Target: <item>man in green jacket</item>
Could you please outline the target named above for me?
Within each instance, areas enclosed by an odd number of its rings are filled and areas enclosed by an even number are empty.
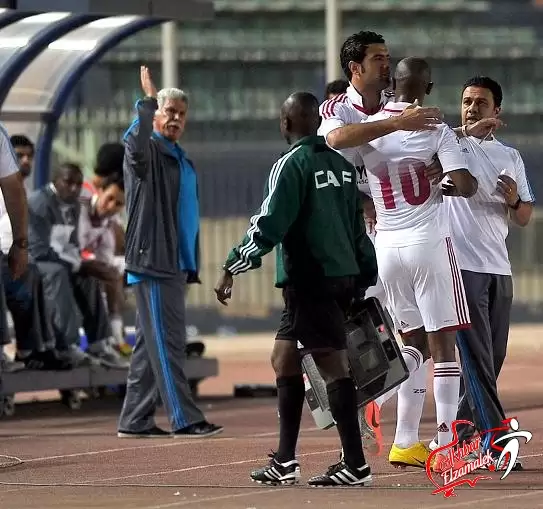
[[[281,108],[281,133],[292,148],[273,165],[268,179],[264,200],[259,212],[251,218],[251,225],[241,243],[230,252],[223,268],[223,274],[215,290],[219,301],[224,305],[231,296],[234,275],[260,267],[262,257],[277,247],[277,263],[276,286],[282,288],[285,305],[272,356],[272,363],[277,379],[280,432],[279,447],[268,465],[251,473],[252,481],[268,484],[294,484],[300,479],[300,467],[295,455],[305,394],[300,351],[311,353],[326,383],[331,412],[336,422],[344,453],[343,459],[324,474],[310,479],[308,484],[317,486],[366,485],[371,479],[371,472],[364,457],[358,422],[355,384],[349,374],[344,323],[346,315],[355,295],[359,296],[377,281],[377,267],[374,250],[363,225],[355,168],[340,155],[326,145],[324,138],[316,135],[320,122],[317,99],[311,94],[301,92],[290,95]]]

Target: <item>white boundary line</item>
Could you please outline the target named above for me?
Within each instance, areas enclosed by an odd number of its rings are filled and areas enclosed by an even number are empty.
[[[257,458],[247,459],[237,461],[204,465],[200,465],[192,467],[187,467],[180,469],[169,470],[163,471],[128,475],[128,476],[100,479],[101,480],[88,481],[88,483],[84,483],[85,486],[95,483],[126,480],[150,476],[161,475],[166,475],[185,472],[190,472],[198,470],[239,465],[264,461],[262,457]],[[299,454],[296,456],[300,458],[326,454],[330,454],[335,452],[339,452],[338,448]],[[419,472],[408,471],[394,474],[379,474],[379,479],[384,478],[397,477]],[[422,468],[420,472],[423,472]]]
[[[165,475],[214,468],[253,463],[261,460],[263,458],[253,458],[232,462],[218,463],[206,465],[200,465],[178,469],[129,475],[120,477],[96,479],[85,483],[73,483],[72,487],[91,487],[96,484],[112,481],[119,481],[159,475]],[[154,443],[146,445],[93,451],[61,455],[32,458],[23,461],[27,463],[36,463],[50,460],[89,456],[144,449],[159,449],[178,446],[179,445],[202,444],[202,440],[174,440],[171,442],[158,444]],[[243,497],[266,492],[271,490],[254,491],[187,501],[181,501],[164,505],[144,507],[140,509],[162,509],[204,502],[209,502]],[[239,437],[223,437],[208,439],[208,443],[219,441],[223,442],[249,439],[274,437],[280,434],[276,431]],[[489,502],[512,498],[520,498],[541,492],[533,492],[478,500],[465,503],[455,503],[455,507],[463,506],[474,503]],[[387,479],[422,474],[423,470],[415,471],[411,471],[389,474],[375,474],[377,479]],[[337,452],[338,448],[299,454],[299,458]],[[4,494],[40,487],[30,483],[13,489],[3,490]],[[301,429],[300,434],[321,431],[319,427]],[[543,453],[518,456],[522,458],[542,457]],[[426,509],[440,509],[443,505],[426,506]],[[60,488],[64,483],[58,483]],[[198,489],[198,485],[191,488]],[[277,487],[272,491],[278,491]],[[289,488],[278,488],[281,490]],[[52,485],[56,483],[46,483]]]
[[[137,509],[164,509],[205,503],[206,502],[213,502],[221,500],[228,500],[282,491],[288,490],[290,488],[279,488],[267,489],[231,494],[227,494],[218,496],[203,498],[198,498],[194,500],[185,500],[165,504],[149,506],[145,506]],[[505,499],[515,499],[524,498],[536,495],[541,496],[543,492],[543,488],[540,490],[535,490],[529,492],[476,499],[454,503],[455,508],[475,505],[479,505],[483,503],[490,503],[504,500]],[[430,506],[424,505],[424,509],[441,509],[445,507],[450,507],[451,503],[449,500],[443,500],[441,504]],[[369,494],[366,490],[365,495]]]

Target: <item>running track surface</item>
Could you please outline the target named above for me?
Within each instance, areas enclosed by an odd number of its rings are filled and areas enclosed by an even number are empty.
[[[225,425],[225,432],[217,437],[203,440],[128,440],[115,438],[116,423],[120,402],[115,399],[104,401],[88,401],[80,411],[72,412],[55,402],[19,406],[14,418],[0,420],[0,453],[19,457],[25,462],[18,466],[0,469],[0,505],[2,509],[51,508],[158,509],[192,507],[200,509],[355,508],[395,509],[461,507],[496,508],[543,508],[543,379],[541,375],[541,352],[518,350],[510,353],[500,380],[500,390],[509,417],[517,416],[521,428],[533,432],[533,440],[521,448],[525,471],[512,473],[502,481],[493,473],[493,479],[479,482],[475,488],[457,488],[457,497],[448,499],[431,493],[431,486],[423,471],[396,471],[386,461],[388,446],[383,457],[367,456],[374,473],[373,487],[316,489],[305,486],[305,480],[311,475],[319,473],[338,459],[338,440],[334,429],[326,431],[316,430],[310,415],[305,409],[299,448],[303,482],[297,487],[262,487],[251,483],[247,477],[250,470],[264,464],[277,442],[277,415],[275,399],[231,399],[233,383],[241,381],[274,382],[265,351],[237,360],[227,357],[221,360],[219,377],[202,383],[200,402],[210,420]],[[424,439],[431,439],[435,429],[433,396],[430,382],[421,434]],[[386,443],[390,444],[394,433],[395,397],[384,408],[382,420]],[[166,426],[163,414],[159,412],[158,424]]]

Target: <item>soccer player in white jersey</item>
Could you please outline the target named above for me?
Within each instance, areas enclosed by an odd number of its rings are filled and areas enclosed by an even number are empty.
[[[363,196],[364,215],[369,236],[373,242],[374,238],[375,209],[372,201],[362,158],[357,147],[374,139],[398,130],[413,131],[432,129],[435,124],[440,122],[440,113],[438,108],[408,108],[398,116],[387,118],[367,124],[362,123],[370,115],[378,112],[393,94],[388,88],[390,87],[390,55],[382,35],[373,32],[361,31],[350,36],[343,44],[340,55],[341,66],[350,84],[346,92],[326,101],[320,106],[321,124],[318,134],[325,137],[328,145],[342,154],[357,169],[357,185]],[[371,402],[361,412],[361,431],[367,443],[375,442],[377,454],[382,448],[382,438],[380,427],[379,408]],[[375,296],[384,307],[388,308],[382,282],[378,279],[377,284],[366,292],[366,297]],[[441,166],[430,165],[425,171],[429,178],[441,177]]]
[[[469,330],[458,331],[457,342],[462,364],[465,394],[460,403],[457,418],[474,422],[478,431],[482,432],[499,426],[505,417],[497,389],[497,379],[505,359],[508,339],[510,314],[513,297],[512,273],[506,243],[509,219],[518,226],[525,227],[531,219],[535,199],[530,187],[522,158],[517,150],[502,143],[493,135],[493,130],[501,125],[498,119],[502,107],[503,93],[500,84],[488,77],[477,76],[470,79],[463,85],[461,110],[463,128],[459,128],[460,144],[470,170],[479,181],[478,191],[469,201],[446,197],[445,202],[450,220],[451,234],[464,285],[472,326]],[[470,439],[474,430],[463,427],[458,429],[461,440]],[[482,435],[483,447],[488,447],[489,435]]]
[[[435,130],[428,132],[398,131],[373,141],[360,148],[366,167],[369,185],[377,213],[375,246],[380,274],[388,300],[402,337],[409,340],[411,346],[404,347],[406,363],[413,380],[425,361],[424,349],[427,343],[434,363],[434,394],[436,403],[438,442],[441,447],[452,441],[452,422],[456,417],[460,383],[460,372],[455,355],[455,331],[470,327],[470,320],[460,274],[450,236],[441,187],[432,184],[423,172],[437,152],[444,173],[460,196],[468,198],[477,191],[477,181],[468,170],[456,136],[452,129],[442,122]],[[408,379],[398,391],[398,408],[396,436],[389,455],[389,462],[396,466],[417,466],[423,468],[430,452],[419,439],[418,433],[424,397],[412,391],[412,380]],[[421,104],[432,87],[429,65],[424,59],[406,58],[399,63],[395,71],[394,86],[397,100],[389,102],[381,112],[368,118],[367,122],[396,117],[416,99]]]

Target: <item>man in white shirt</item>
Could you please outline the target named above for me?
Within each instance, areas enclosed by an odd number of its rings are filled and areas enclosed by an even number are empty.
[[[91,198],[91,196],[97,194],[102,187],[102,181],[112,175],[117,174],[123,174],[124,146],[120,143],[108,143],[101,145],[97,152],[96,161],[94,168],[94,174],[92,178],[84,181],[81,192],[81,198]],[[115,254],[124,256],[124,252],[125,234],[124,229],[126,225],[126,215],[123,207],[113,218],[112,227],[114,231],[115,239]]]
[[[369,116],[378,112],[393,94],[386,89],[390,86],[390,55],[384,39],[381,35],[373,32],[361,31],[350,36],[343,44],[340,55],[341,66],[350,84],[346,92],[324,102],[319,109],[322,121],[317,134],[325,137],[328,145],[343,155],[357,169],[357,185],[363,196],[364,215],[370,240],[374,240],[375,209],[372,202],[363,160],[357,147],[372,140],[399,130],[412,131],[432,129],[436,124],[441,122],[439,108],[407,108],[400,115],[367,123],[364,122]],[[376,453],[380,452],[382,445],[378,408],[371,402],[361,413],[361,431],[368,443],[375,439]],[[382,283],[379,278],[377,284],[366,292],[366,297],[374,296],[382,303],[383,307],[387,307]],[[425,170],[430,178],[441,175],[441,167],[431,166]]]
[[[116,246],[115,227],[118,223],[119,214],[124,207],[125,201],[123,173],[113,173],[100,179],[93,191],[87,194],[81,193],[80,198],[81,209],[78,232],[82,258],[88,260],[93,260],[104,265],[103,277],[101,281],[106,297],[108,311],[114,339],[114,346],[122,355],[130,355],[132,348],[126,343],[123,324],[124,292],[124,272],[125,268],[124,257],[115,256]]]
[[[498,396],[497,382],[506,354],[513,292],[512,273],[506,243],[510,220],[522,228],[530,222],[535,200],[528,181],[523,161],[517,150],[502,143],[492,133],[498,122],[494,122],[500,113],[503,94],[499,83],[487,77],[473,77],[463,87],[461,112],[463,126],[460,130],[460,143],[469,167],[479,182],[478,192],[469,200],[446,198],[452,238],[463,280],[472,324],[471,329],[457,332],[457,343],[462,364],[465,393],[459,405],[458,418],[474,422],[477,430],[484,431],[499,426],[505,414]],[[459,430],[461,440],[469,439],[474,431],[464,427]],[[491,128],[483,132],[475,127],[483,124],[486,120]],[[484,446],[488,446],[488,436],[483,436]]]
[[[452,422],[455,418],[460,384],[460,372],[455,357],[455,331],[469,327],[469,315],[451,240],[440,186],[432,184],[424,172],[437,153],[445,175],[453,182],[461,197],[473,196],[477,188],[477,181],[469,172],[455,133],[445,124],[440,124],[435,130],[427,132],[398,131],[375,140],[360,149],[366,167],[369,185],[377,213],[375,246],[380,274],[388,301],[405,345],[402,351],[412,378],[416,378],[426,359],[425,351],[427,343],[434,362],[434,389],[439,446],[452,442]],[[423,399],[407,380],[398,390],[398,420],[395,440],[389,455],[389,462],[396,466],[416,466],[424,468],[430,452],[418,437]],[[389,102],[382,111],[368,118],[368,123],[398,116],[416,99],[421,105],[425,95],[431,92],[432,85],[429,65],[424,59],[406,58],[398,64],[395,74],[396,101]],[[382,404],[395,390],[375,401]]]

